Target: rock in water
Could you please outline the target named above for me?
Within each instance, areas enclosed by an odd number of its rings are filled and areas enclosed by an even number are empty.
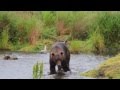
[[[19,59],[15,56],[12,56],[6,55],[5,57],[4,55],[4,60],[16,60]]]
[[[8,56],[4,56],[5,61],[6,60],[8,60],[12,57]]]

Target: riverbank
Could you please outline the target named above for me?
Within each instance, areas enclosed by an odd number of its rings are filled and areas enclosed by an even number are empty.
[[[91,70],[82,74],[83,75],[88,77],[101,78],[117,79],[120,79],[120,54],[116,55],[116,56],[109,59],[104,62],[100,65],[99,65],[98,69]]]
[[[0,13],[0,49],[9,49],[12,51],[17,51],[34,52],[38,52],[43,49],[46,44],[49,50],[54,41],[61,40],[68,40],[70,44],[68,44],[71,53],[94,53],[99,55],[100,54],[115,54],[119,52],[120,50],[120,44],[119,46],[120,40],[120,29],[119,31],[120,25],[119,26],[120,20],[120,12],[96,12],[98,11],[92,12],[80,11],[75,12],[71,11],[70,12],[66,11],[61,12],[47,11],[40,11],[36,12],[30,11],[25,12],[23,11],[19,12],[15,11],[10,11],[6,12],[2,11]]]
[[[73,54],[82,54],[80,53],[89,54],[104,55],[115,55],[117,51],[113,49],[112,51],[112,48],[110,53],[107,47],[106,49],[105,46],[100,43],[100,45],[98,45],[97,40],[95,41],[91,41],[93,40],[89,39],[85,41],[79,40],[68,40],[68,41],[67,45],[72,55]],[[29,44],[23,44],[13,45],[15,46],[11,45],[10,47],[6,48],[1,48],[0,51],[11,51],[15,52],[13,51],[22,52],[28,52],[28,53],[32,52],[36,52],[36,53],[41,51],[42,49],[43,51],[46,45],[46,48],[48,52],[50,51],[51,47],[56,41],[49,39],[42,39],[44,40],[40,40],[36,42],[37,43],[33,45]],[[98,47],[96,49],[96,45],[97,43]]]

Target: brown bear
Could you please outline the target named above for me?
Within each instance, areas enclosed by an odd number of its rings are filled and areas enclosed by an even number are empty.
[[[66,46],[67,42],[67,41],[63,42],[56,42],[52,47],[50,53],[50,57],[49,61],[50,65],[50,74],[56,74],[56,71],[55,66],[58,66],[58,71],[61,71],[63,69],[64,72],[70,71],[69,65],[70,59],[70,51],[68,49],[67,44]]]

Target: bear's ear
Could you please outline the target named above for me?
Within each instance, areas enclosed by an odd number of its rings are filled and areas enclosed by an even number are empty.
[[[64,41],[64,42],[67,47],[71,46],[70,45],[70,42],[67,40]]]

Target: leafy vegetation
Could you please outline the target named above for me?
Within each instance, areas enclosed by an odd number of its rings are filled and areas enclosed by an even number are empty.
[[[32,51],[36,51],[36,52],[42,49],[43,49],[44,45],[47,45],[49,50],[49,48],[52,44],[54,42],[57,40],[66,40],[66,39],[70,42],[69,46],[71,51],[71,53],[85,53],[106,54],[115,54],[119,53],[120,49],[120,29],[119,31],[120,25],[120,12],[102,12],[72,11],[42,11],[38,12],[28,11],[23,11],[19,12],[15,11],[1,11],[0,14],[0,49],[9,49],[19,51],[26,51],[30,52]],[[47,44],[42,42],[47,41]]]

